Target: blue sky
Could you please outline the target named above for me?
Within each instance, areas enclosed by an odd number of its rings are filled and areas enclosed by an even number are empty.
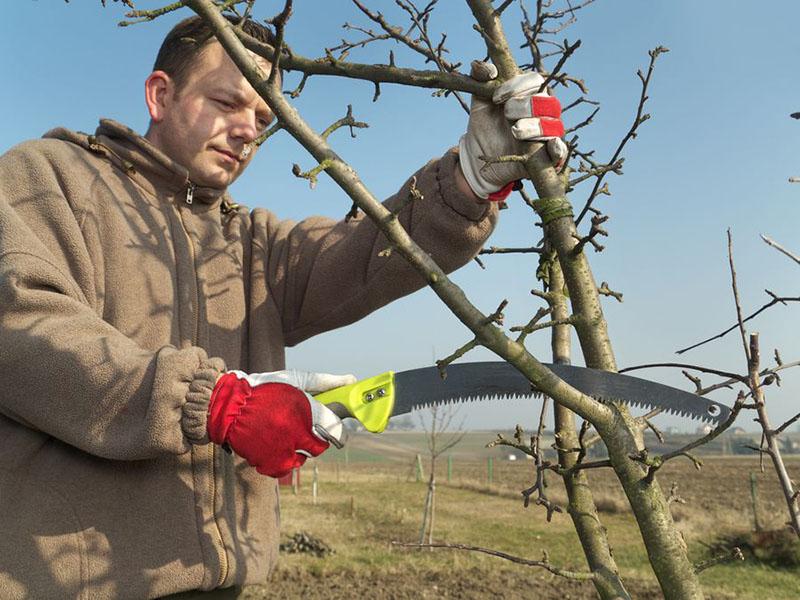
[[[726,228],[731,227],[744,311],[750,312],[769,300],[763,289],[795,297],[800,267],[759,240],[761,232],[799,253],[800,184],[788,184],[788,177],[800,174],[800,123],[788,117],[800,108],[800,85],[794,71],[800,43],[796,34],[800,4],[789,0],[756,3],[725,0],[599,0],[559,37],[583,42],[568,70],[586,81],[591,98],[603,104],[592,126],[581,131],[584,148],[595,148],[598,157],[609,157],[633,119],[640,90],[636,69],[647,67],[647,50],[662,44],[671,50],[659,58],[646,111],[653,115],[626,149],[625,176],[608,178],[613,195],[597,204],[610,218],[605,252],[589,256],[596,279],[625,294],[623,303],[603,300],[619,366],[675,360],[741,372],[746,369],[740,341],[734,334],[678,358],[673,351],[727,328],[735,320],[726,253]],[[137,27],[117,28],[126,9],[110,0],[104,9],[98,0],[29,0],[16,3],[13,15],[0,23],[2,62],[0,152],[57,126],[93,132],[99,117],[116,118],[143,133],[147,125],[142,87],[164,33],[188,10]],[[315,77],[295,104],[314,128],[323,129],[353,105],[356,117],[371,124],[353,140],[344,130],[332,138],[335,149],[354,166],[377,197],[389,196],[415,169],[457,142],[466,125],[466,116],[454,100],[430,98],[430,91],[386,85],[378,102],[372,103],[372,84]],[[345,329],[325,334],[288,351],[290,367],[366,375],[432,364],[472,337],[429,290],[422,290]],[[268,207],[283,218],[300,219],[313,213],[341,217],[351,204],[324,175],[315,190],[291,175],[291,164],[312,165],[311,159],[287,134],[278,134],[261,152],[232,190],[240,204]],[[528,290],[535,286],[535,261],[522,255],[485,257],[485,272],[472,262],[453,276],[477,306],[488,313],[508,297],[507,325],[525,323],[539,306]],[[345,22],[368,25],[348,1],[298,2],[287,35],[296,53],[317,57],[349,34],[340,27]],[[465,3],[448,0],[433,13],[431,30],[447,32],[451,58],[466,63],[485,54]],[[786,362],[800,358],[800,305],[774,308],[749,327],[760,332],[764,362],[777,346]],[[535,425],[536,404],[477,405],[464,413],[470,426],[492,428]],[[532,213],[518,200],[513,200],[490,243],[494,245],[528,245],[538,240]],[[770,411],[776,424],[799,411],[800,374],[785,372],[783,387],[768,390]],[[353,52],[353,60],[385,63],[391,47],[400,65],[421,66],[415,58],[393,43]],[[690,389],[679,372],[660,370],[639,371],[638,375]],[[515,4],[506,12],[509,37],[519,42],[519,9]],[[528,345],[540,360],[548,360],[548,334],[542,333]],[[256,17],[268,17],[280,10],[279,2],[258,1]],[[393,2],[368,2],[400,22]],[[691,430],[694,424],[665,417],[661,423]],[[580,207],[589,190],[578,187],[570,199]],[[565,104],[575,97],[575,90],[556,90]],[[712,397],[730,404],[734,394],[722,391]],[[138,1],[137,8],[154,8],[161,3]],[[489,359],[489,352],[476,351],[470,359]],[[568,126],[584,117],[567,112]],[[749,414],[740,423],[752,430]],[[298,80],[289,75],[287,90]]]

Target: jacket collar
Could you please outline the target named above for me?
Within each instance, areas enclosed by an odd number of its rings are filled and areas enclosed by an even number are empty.
[[[191,204],[197,202],[211,208],[216,208],[225,198],[227,189],[197,186],[190,181],[188,169],[173,160],[136,132],[122,124],[110,119],[101,119],[94,136],[77,136],[83,139],[78,140],[73,132],[60,128],[47,133],[44,137],[54,137],[80,143],[92,150],[105,155],[120,166],[126,173],[140,185],[155,195],[160,196],[166,192],[175,195],[177,199]]]

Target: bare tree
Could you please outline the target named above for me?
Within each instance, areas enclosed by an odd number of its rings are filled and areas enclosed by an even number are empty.
[[[454,420],[458,412],[456,406],[452,404],[447,406],[435,405],[431,406],[428,412],[430,419],[430,427],[420,415],[420,422],[426,434],[426,438],[430,460],[429,465],[430,470],[419,538],[420,545],[424,543],[433,544],[436,506],[436,461],[444,453],[456,446],[464,438],[463,420],[459,426],[454,428]]]
[[[616,372],[617,366],[601,304],[601,296],[622,297],[605,283],[596,286],[585,249],[603,250],[597,236],[605,236],[606,217],[593,204],[598,197],[609,193],[604,178],[610,173],[621,173],[623,147],[636,136],[637,128],[650,117],[643,110],[655,61],[667,49],[654,47],[647,72],[638,72],[643,87],[632,126],[607,162],[596,160],[594,151],[581,148],[576,131],[592,122],[596,105],[582,95],[565,108],[592,107],[589,115],[570,131],[571,169],[557,174],[541,144],[527,144],[514,156],[484,157],[485,162],[512,161],[523,163],[538,198],[533,200],[524,188],[520,193],[541,222],[544,242],[523,251],[539,254],[544,291],[534,292],[547,303],[526,324],[510,330],[520,333],[515,339],[503,331],[503,301],[495,312],[488,315],[479,310],[430,257],[416,245],[401,225],[398,216],[379,203],[353,170],[328,144],[332,133],[342,127],[358,127],[351,110],[320,135],[310,128],[284,96],[275,74],[278,66],[304,74],[292,97],[301,93],[308,77],[327,75],[372,81],[378,99],[382,84],[393,83],[436,89],[439,95],[454,97],[465,107],[460,92],[490,98],[494,87],[525,69],[536,69],[546,77],[545,85],[568,87],[586,93],[584,83],[563,69],[581,42],[553,41],[592,0],[564,2],[562,9],[556,0],[537,0],[532,11],[521,1],[523,46],[531,51],[531,63],[520,66],[515,60],[501,18],[514,1],[466,0],[484,45],[475,55],[487,54],[500,72],[497,82],[479,82],[459,72],[460,63],[451,60],[445,46],[446,35],[436,42],[429,20],[438,0],[431,0],[421,9],[411,0],[396,0],[410,24],[397,26],[359,0],[353,1],[372,26],[348,25],[348,30],[365,36],[325,50],[324,56],[311,60],[290,50],[285,41],[293,1],[287,0],[281,13],[272,20],[279,41],[273,46],[256,41],[221,16],[222,10],[232,10],[241,16],[251,15],[256,0],[184,0],[154,11],[133,11],[129,17],[137,21],[149,20],[186,5],[204,18],[239,69],[276,114],[279,127],[291,134],[318,162],[307,172],[296,166],[295,174],[313,181],[324,170],[347,194],[354,204],[349,214],[361,209],[381,229],[391,246],[380,255],[399,254],[414,267],[459,320],[469,328],[475,337],[438,365],[442,368],[478,345],[489,349],[521,371],[540,391],[557,402],[559,465],[548,465],[542,458],[538,436],[525,445],[521,432],[512,444],[527,448],[535,459],[537,483],[526,493],[549,511],[555,510],[543,493],[546,470],[554,470],[564,478],[570,495],[570,511],[589,563],[589,572],[576,573],[542,562],[505,556],[565,576],[592,581],[602,598],[628,598],[584,478],[586,468],[610,467],[615,471],[639,526],[652,568],[667,599],[703,598],[697,573],[709,564],[693,565],[669,509],[670,500],[661,489],[655,474],[665,462],[689,452],[654,457],[645,449],[642,432],[649,424],[646,417],[635,419],[625,405],[599,403],[560,380],[527,350],[524,339],[535,331],[552,328],[555,361],[569,361],[568,328],[575,329],[586,366]],[[392,41],[437,67],[429,70],[399,67],[392,51],[387,64],[362,64],[348,60],[350,51],[368,44]],[[591,462],[585,461],[590,425],[607,448],[608,460]],[[577,216],[567,194],[586,181],[592,187]],[[272,76],[267,77],[252,59],[248,49],[273,63]],[[710,439],[729,427],[742,405],[739,401],[731,418],[706,437]],[[584,216],[593,213],[588,232],[578,233]],[[572,421],[574,413],[586,422],[578,435]],[[420,200],[411,192],[407,204]]]
[[[763,460],[765,456],[770,458],[787,505],[788,517],[787,525],[800,538],[800,492],[789,474],[782,456],[780,435],[800,419],[800,412],[777,427],[772,426],[766,403],[766,388],[772,385],[780,386],[782,370],[800,366],[800,361],[784,362],[778,349],[774,350],[775,366],[762,368],[759,333],[747,333],[745,324],[775,306],[800,301],[797,297],[781,296],[769,290],[765,290],[771,300],[747,316],[743,312],[733,254],[733,241],[730,228],[727,233],[728,257],[736,319],[734,324],[721,332],[677,351],[680,355],[720,339],[734,331],[739,332],[746,364],[746,372],[739,374],[688,363],[657,363],[630,367],[622,371],[657,367],[678,368],[695,386],[697,395],[704,395],[720,389],[740,386],[733,412],[728,420],[732,421],[741,410],[753,410],[762,432],[761,443],[757,446],[746,446],[760,455],[762,473],[764,469]],[[699,463],[689,452],[719,435],[720,431],[714,430],[704,437],[670,454],[684,455]],[[769,237],[762,234],[764,242],[800,265],[800,258]],[[700,374],[722,378],[718,383],[704,386]]]
[[[692,381],[699,395],[703,395],[721,388],[729,388],[737,384],[745,388],[738,394],[737,410],[748,409],[756,412],[756,421],[762,429],[761,445],[747,447],[760,454],[763,469],[763,457],[769,457],[778,478],[787,506],[789,519],[787,523],[796,535],[800,538],[800,492],[790,477],[781,453],[780,435],[789,427],[800,419],[800,412],[777,427],[773,427],[768,413],[766,399],[766,387],[781,384],[780,372],[788,368],[799,366],[799,361],[784,363],[777,348],[774,352],[775,367],[762,368],[759,333],[748,333],[744,324],[774,306],[800,300],[800,298],[780,296],[766,289],[766,293],[773,299],[749,315],[744,317],[733,256],[733,239],[729,228],[727,234],[729,266],[731,277],[731,284],[736,316],[736,323],[722,332],[677,351],[682,354],[724,337],[732,331],[739,331],[747,369],[745,374],[724,373],[717,370],[685,363],[668,363],[644,365],[628,369],[664,366],[683,369],[684,375]],[[769,245],[800,265],[800,258],[769,237],[762,235],[762,239]],[[721,382],[705,387],[699,376],[700,372],[723,378]],[[699,373],[692,376],[689,371]]]

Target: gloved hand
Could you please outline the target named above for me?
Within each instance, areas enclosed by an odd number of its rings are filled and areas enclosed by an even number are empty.
[[[316,456],[328,449],[331,442],[341,448],[343,433],[341,420],[332,411],[309,395],[357,382],[353,375],[342,376],[289,370],[267,373],[247,374],[240,371],[229,371],[217,380],[209,402],[207,428],[211,442],[227,446],[262,474],[277,478],[286,475],[306,461],[307,457]]]
[[[544,80],[537,72],[528,72],[514,77],[500,85],[494,92],[492,103],[473,95],[467,131],[459,143],[460,162],[465,178],[475,194],[484,199],[501,200],[508,195],[514,182],[528,176],[521,162],[486,163],[481,157],[492,158],[521,153],[517,141],[535,141],[546,142],[549,155],[557,169],[561,168],[567,155],[567,147],[561,138],[564,133],[560,102],[545,91],[537,93]],[[489,62],[472,61],[471,77],[480,81],[488,81],[497,77],[497,68]]]

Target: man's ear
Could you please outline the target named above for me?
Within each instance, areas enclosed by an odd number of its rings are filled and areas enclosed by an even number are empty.
[[[158,123],[164,118],[167,107],[173,93],[174,83],[170,76],[163,71],[158,70],[151,73],[145,82],[145,99],[152,122]]]

